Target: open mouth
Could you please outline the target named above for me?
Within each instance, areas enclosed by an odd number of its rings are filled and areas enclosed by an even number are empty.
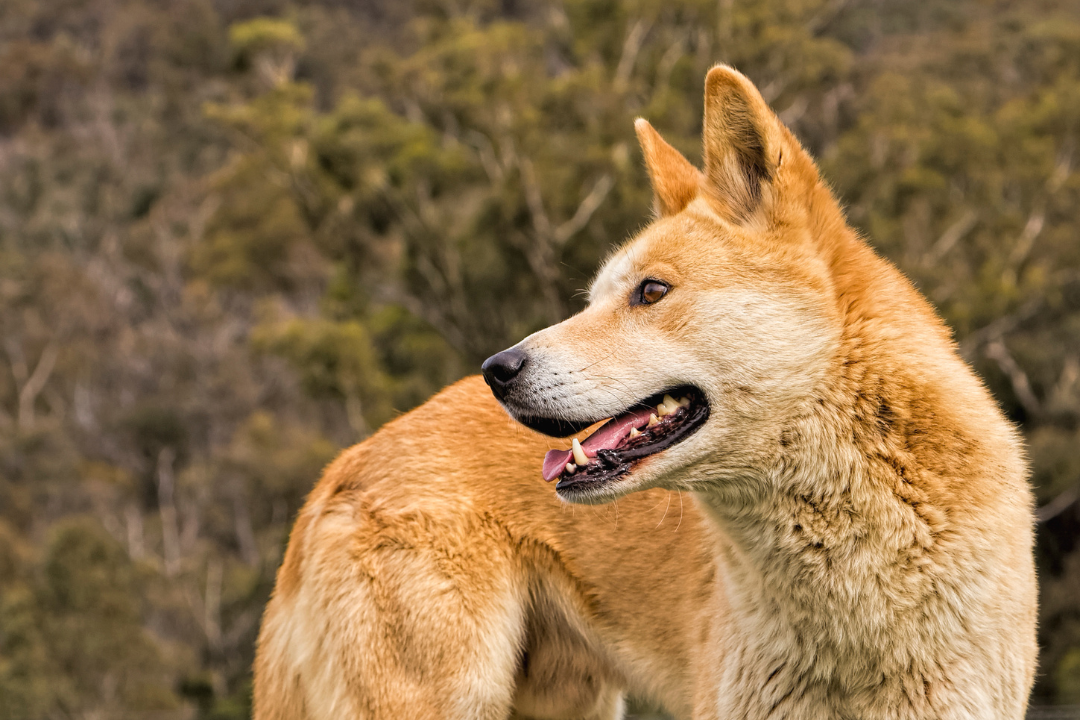
[[[543,478],[548,481],[559,479],[556,489],[562,492],[582,490],[608,482],[629,472],[637,461],[665,450],[693,434],[708,418],[709,406],[702,392],[691,386],[682,386],[646,398],[619,415],[612,418],[581,443],[575,439],[570,450],[552,450],[547,453],[543,465]]]

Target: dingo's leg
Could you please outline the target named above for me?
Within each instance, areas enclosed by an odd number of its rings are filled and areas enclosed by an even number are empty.
[[[625,713],[625,704],[622,693],[618,690],[613,688],[609,688],[602,691],[602,696],[595,698],[595,705],[585,714],[566,714],[562,712],[535,714],[522,713],[516,706],[509,720],[623,720]],[[578,695],[577,689],[565,687],[561,688],[572,695]],[[560,688],[551,688],[551,694],[557,694]]]
[[[515,582],[515,564],[502,532],[479,519],[456,526],[434,525],[425,517],[379,517],[345,506],[333,511],[318,507],[298,521],[260,637],[255,678],[255,720],[391,720],[396,718],[482,720],[502,720],[509,717],[524,622],[524,605]]]
[[[561,602],[554,590],[543,591],[534,587],[534,594],[526,620],[523,650],[515,682],[514,713],[511,717],[517,720],[621,720],[624,714],[622,683],[608,661],[597,652],[583,635],[579,624],[570,620],[575,614],[563,597]]]
[[[564,667],[563,673],[555,684],[545,685],[527,680],[517,686],[511,720],[622,720],[625,713],[625,702],[621,689],[615,685],[602,681],[585,671],[575,677],[570,676]]]

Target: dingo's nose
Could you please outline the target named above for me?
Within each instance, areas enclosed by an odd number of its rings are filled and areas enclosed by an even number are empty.
[[[510,348],[488,358],[482,365],[481,369],[485,380],[497,398],[502,400],[509,385],[525,366],[527,357],[525,352],[517,348]]]

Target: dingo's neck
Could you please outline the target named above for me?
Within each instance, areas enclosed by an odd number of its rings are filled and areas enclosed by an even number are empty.
[[[1027,546],[1001,534],[1031,532],[1024,518],[1030,504],[1014,436],[1002,420],[971,425],[934,400],[942,385],[913,388],[864,368],[824,394],[785,428],[767,473],[754,478],[754,500],[735,503],[723,490],[703,491],[697,497],[721,532],[719,563],[731,612],[717,632],[721,639],[719,708],[733,717],[765,717],[785,706],[782,717],[936,717],[941,707],[969,707],[972,717],[998,717],[1007,708],[1022,707],[1023,688],[1001,687],[1013,650],[1004,642],[1018,599],[999,596],[1031,562],[1008,548]],[[966,418],[977,417],[985,393],[957,359],[945,365]],[[936,444],[928,447],[923,438],[933,436]],[[991,406],[986,417],[999,418]]]

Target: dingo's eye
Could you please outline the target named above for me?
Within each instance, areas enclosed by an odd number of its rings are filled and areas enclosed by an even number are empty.
[[[631,305],[640,305],[653,304],[659,301],[669,291],[669,286],[659,281],[646,279],[648,280],[643,281],[631,299]]]

